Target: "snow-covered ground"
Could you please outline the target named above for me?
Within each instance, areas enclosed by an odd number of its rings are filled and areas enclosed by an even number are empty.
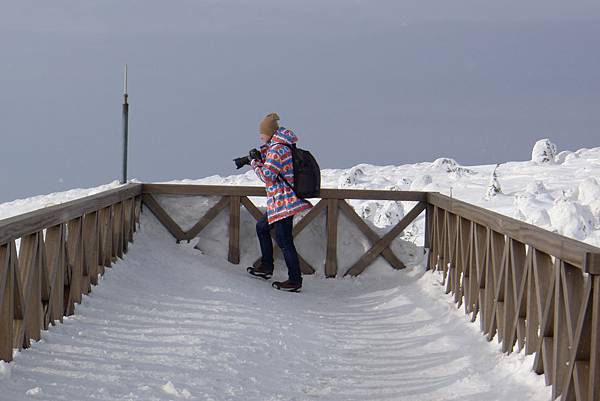
[[[423,217],[410,227],[392,247],[410,267],[398,273],[379,258],[361,277],[328,280],[322,276],[324,217],[309,226],[297,240],[304,257],[318,270],[315,276],[306,277],[303,294],[290,294],[273,291],[267,283],[248,277],[243,268],[259,254],[249,215],[242,214],[242,264],[233,266],[224,260],[226,227],[223,214],[207,227],[196,242],[177,244],[147,210],[143,215],[141,228],[126,258],[107,271],[101,283],[65,323],[43,333],[43,340],[18,354],[11,364],[0,363],[0,400],[295,400],[506,400],[550,400],[550,393],[542,377],[531,372],[532,359],[521,354],[502,355],[497,344],[488,342],[442,290],[438,274],[425,272],[419,245],[423,234]],[[347,170],[323,170],[323,187],[438,191],[595,245],[600,245],[600,186],[596,178],[600,172],[600,148],[558,153],[549,142],[541,142],[532,150],[532,161],[464,167],[447,158],[428,163],[394,166],[359,165]],[[380,233],[399,220],[411,206],[410,202],[352,201],[354,208]],[[106,186],[0,204],[0,219],[118,186],[114,183]],[[182,226],[187,229],[215,199],[186,199],[163,196],[158,199]],[[358,257],[368,244],[342,216],[340,271]],[[178,181],[184,183],[235,185],[260,185],[252,171],[242,175]],[[282,261],[277,262],[276,278],[283,278]],[[259,206],[265,199],[254,198]]]
[[[451,158],[441,158],[434,161],[414,164],[379,166],[360,164],[349,169],[327,169],[322,171],[322,186],[329,188],[375,189],[436,191],[538,226],[543,228],[600,247],[600,147],[573,151],[557,151],[556,146],[547,140],[539,140],[532,150],[532,161],[506,162],[498,165],[462,166]],[[386,227],[399,221],[412,206],[412,202],[352,201],[352,205],[364,218],[377,227]],[[212,176],[197,180],[172,181],[176,183],[228,185],[262,185],[253,172],[249,171],[244,174],[226,177]],[[405,237],[422,238],[424,222],[423,217],[405,231]],[[264,198],[256,198],[257,203],[264,202]]]

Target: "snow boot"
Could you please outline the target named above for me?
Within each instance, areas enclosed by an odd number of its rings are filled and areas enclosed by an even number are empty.
[[[294,283],[293,283],[288,280],[287,280],[283,282],[274,282],[272,283],[272,287],[278,290],[292,292],[299,292],[302,287],[302,284]]]
[[[248,267],[247,270],[248,273],[253,276],[268,280],[272,277],[273,273],[272,271],[269,271],[265,269],[261,266],[260,266],[256,268],[254,267]]]

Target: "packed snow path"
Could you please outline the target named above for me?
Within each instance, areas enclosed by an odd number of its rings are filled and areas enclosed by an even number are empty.
[[[76,314],[43,334],[43,340],[17,355],[11,364],[0,363],[0,400],[28,400],[257,400],[548,400],[551,391],[544,386],[543,378],[530,372],[531,360],[520,355],[506,356],[498,352],[498,345],[487,343],[476,325],[469,323],[440,287],[438,276],[417,267],[395,272],[383,265],[373,265],[365,275],[355,279],[325,279],[319,276],[306,278],[303,292],[297,295],[272,290],[269,283],[247,276],[243,268],[202,254],[188,245],[177,245],[160,225],[146,213],[134,244],[125,258],[109,269],[101,282],[76,310]],[[282,278],[280,266],[276,278]]]

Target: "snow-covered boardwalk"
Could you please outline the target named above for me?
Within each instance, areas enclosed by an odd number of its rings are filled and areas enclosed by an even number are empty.
[[[439,277],[416,268],[400,272],[375,269],[358,278],[330,279],[307,276],[302,294],[281,293],[271,289],[268,283],[247,277],[242,268],[201,254],[191,247],[178,245],[153,218],[146,218],[126,258],[107,271],[100,285],[77,307],[76,314],[43,334],[43,340],[17,355],[11,364],[0,363],[0,400],[262,400],[548,400],[551,391],[543,385],[543,378],[530,372],[531,360],[518,355],[506,356],[500,353],[497,345],[487,343],[474,324],[469,323],[437,284]]]

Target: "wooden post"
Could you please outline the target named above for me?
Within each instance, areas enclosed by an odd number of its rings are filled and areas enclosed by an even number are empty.
[[[424,249],[427,255],[427,262],[426,269],[429,270],[431,269],[431,257],[428,255],[431,253],[433,229],[433,216],[434,206],[428,203],[426,208],[425,223]]]
[[[91,285],[97,285],[100,268],[98,262],[99,239],[98,238],[98,215],[97,211],[92,213],[89,213],[84,216],[83,225],[84,264],[82,288],[87,295],[91,290]]]
[[[47,253],[49,281],[50,281],[51,291],[49,303],[49,319],[52,324],[58,320],[62,322],[63,318],[64,282],[65,273],[67,268],[66,254],[65,231],[64,225],[62,224],[47,229],[45,242]]]
[[[600,275],[593,274],[592,277],[592,317],[590,358],[589,373],[589,386],[587,391],[589,400],[596,400],[600,398],[600,380],[596,379],[600,376]]]
[[[75,310],[75,303],[81,303],[82,287],[81,289],[84,258],[82,240],[82,216],[67,223],[67,232],[68,260],[67,279],[65,283],[65,308],[64,312],[65,316],[73,315]]]
[[[229,262],[235,264],[239,264],[240,260],[240,196],[231,196],[229,204],[230,205],[229,212],[229,253],[228,258]]]
[[[325,265],[325,273],[326,277],[331,278],[335,277],[337,274],[337,249],[338,203],[338,199],[329,199],[327,206],[327,251]]]
[[[14,273],[12,264],[10,262],[9,253],[9,246],[6,244],[0,246],[0,360],[8,362],[12,360],[13,344],[13,331],[14,309],[13,303],[14,293]]]
[[[21,240],[19,257],[20,263],[19,277],[23,287],[23,293],[24,299],[27,305],[24,320],[24,324],[29,338],[38,341],[41,337],[42,320],[41,295],[41,282],[38,253],[39,232],[23,237]]]
[[[19,261],[17,254],[15,241],[11,241],[9,247],[9,262],[13,275],[13,302],[14,310],[13,333],[13,348],[21,349],[30,347],[30,338],[25,320],[27,315],[27,309],[28,305],[24,296],[23,285],[20,274]]]

